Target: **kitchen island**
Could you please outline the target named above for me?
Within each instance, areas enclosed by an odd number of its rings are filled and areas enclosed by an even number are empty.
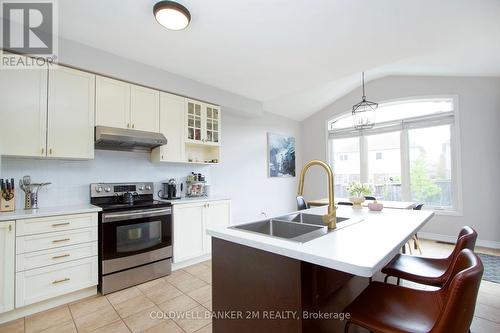
[[[429,211],[386,209],[380,212],[372,212],[365,208],[357,210],[347,206],[337,208],[337,216],[348,219],[337,224],[337,229],[331,230],[316,238],[305,242],[284,239],[230,227],[208,228],[207,233],[212,236],[213,332],[343,332],[342,309],[368,285],[368,278],[373,276],[392,259],[409,238],[431,219],[434,213]],[[327,207],[316,207],[300,212],[320,216],[327,213]]]

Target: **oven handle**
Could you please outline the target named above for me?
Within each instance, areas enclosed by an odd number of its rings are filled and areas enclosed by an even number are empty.
[[[171,215],[171,208],[169,208],[154,210],[149,210],[131,211],[120,213],[104,213],[102,216],[102,222],[105,223],[119,221],[129,220],[141,218],[153,217],[167,215]]]

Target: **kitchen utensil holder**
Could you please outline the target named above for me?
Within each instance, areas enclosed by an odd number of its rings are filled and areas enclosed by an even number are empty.
[[[38,192],[33,192],[35,193],[25,193],[25,209],[37,209],[38,207]]]

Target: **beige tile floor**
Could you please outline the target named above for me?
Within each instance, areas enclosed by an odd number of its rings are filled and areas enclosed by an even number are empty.
[[[211,320],[205,318],[205,314],[211,310],[211,262],[207,261],[175,272],[169,276],[105,296],[96,296],[0,325],[0,333],[128,333],[133,332],[160,333],[207,333],[212,331]],[[471,329],[473,333],[500,333],[500,284],[482,281],[475,314]],[[449,255],[452,245],[421,240],[424,255],[437,257]],[[171,313],[188,313],[191,318],[179,316],[169,319],[152,319],[150,315],[152,311]],[[500,250],[477,248],[477,252],[482,252],[500,255]],[[406,286],[422,288],[422,286],[405,282]]]

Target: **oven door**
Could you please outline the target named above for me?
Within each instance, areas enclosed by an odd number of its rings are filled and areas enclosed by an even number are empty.
[[[116,271],[122,269],[138,266],[146,263],[171,257],[172,249],[172,232],[171,207],[156,209],[135,210],[115,212],[103,213],[101,219],[101,257],[103,261],[103,273]]]

